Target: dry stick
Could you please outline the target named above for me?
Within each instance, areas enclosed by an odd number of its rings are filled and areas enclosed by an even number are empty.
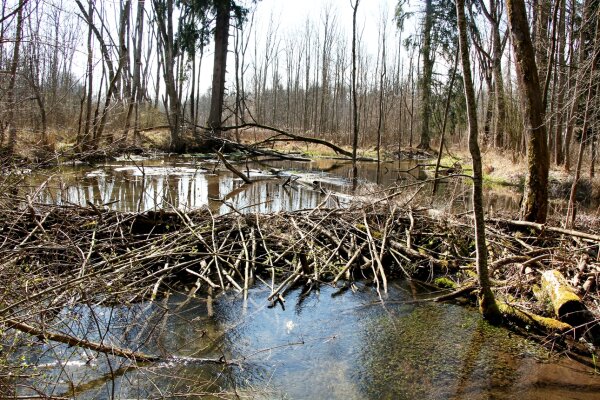
[[[210,212],[212,228],[211,230],[212,246],[212,251],[213,259],[215,266],[219,279],[221,286],[222,289],[225,290],[225,287],[223,279],[220,268],[218,263],[217,254],[217,242],[215,233],[216,231],[215,227],[216,223],[214,215]]]
[[[532,263],[547,257],[547,255],[545,254],[538,257],[532,259],[531,257],[520,255],[516,255],[503,258],[495,261],[489,265],[490,272],[494,271],[503,266],[515,263]]]
[[[92,235],[91,241],[88,253],[83,262],[80,269],[79,276],[80,277],[82,277],[85,273],[85,268],[91,257],[92,252],[96,241],[96,233],[97,229],[94,229]]]
[[[452,300],[469,294],[476,290],[477,290],[477,286],[473,284],[471,284],[464,287],[457,289],[457,290],[447,294],[443,295],[437,297],[432,299],[427,299],[430,301],[439,302]]]
[[[338,241],[337,246],[333,251],[330,251],[330,254],[328,258],[325,262],[324,265],[328,265],[332,261],[335,256],[339,256],[339,252],[342,247],[344,246],[344,242],[347,237],[350,233],[346,231],[343,237]]]
[[[363,242],[357,249],[351,257],[346,264],[340,271],[337,275],[331,283],[335,286],[337,282],[341,277],[352,265],[361,254],[364,248],[367,244],[366,242]]]
[[[397,207],[394,205],[387,219],[383,230],[383,234],[381,242],[379,257],[380,260],[383,259],[387,246],[388,235],[389,233],[391,224],[393,223]]]
[[[244,292],[245,290],[229,275],[225,269],[223,269],[222,272],[225,277],[238,291],[239,292]]]
[[[528,227],[533,228],[540,232],[546,231],[558,233],[593,241],[600,242],[600,236],[587,233],[579,231],[550,226],[543,224],[533,222],[523,221],[508,220],[498,219],[488,219],[488,221],[493,222],[497,222],[507,224],[512,226],[521,227]]]
[[[19,247],[22,247],[34,234],[41,226],[43,232],[46,233],[43,229],[43,224],[46,220],[50,214],[50,212],[47,212],[44,216],[39,223],[38,222],[32,231],[19,243]]]
[[[286,255],[291,251],[294,250],[298,243],[299,243],[303,240],[297,240],[290,244],[277,258],[273,263],[277,263],[280,259]],[[316,224],[308,219],[307,219],[312,225],[312,229],[307,233],[312,234],[314,230],[318,230],[320,228],[319,224]],[[337,210],[332,210],[327,213],[321,220],[321,222],[325,221],[325,219],[329,217],[328,216],[336,211]]]
[[[196,276],[201,279],[205,281],[210,287],[215,288],[219,288],[219,285],[216,284],[211,281],[208,277],[203,274],[201,274],[192,270],[188,268],[186,268],[185,271],[191,274]]]
[[[244,277],[239,270],[239,268],[238,268],[241,263],[243,259],[244,251],[245,250],[241,249],[238,254],[236,258],[235,262],[233,265],[233,269],[237,274],[240,278],[240,279],[244,279]]]
[[[309,241],[300,228],[294,218],[291,218],[292,225],[293,225],[295,229],[295,233],[296,231],[300,237],[302,242],[305,242],[306,245],[308,245],[311,251],[309,252],[313,254],[313,257],[316,257],[314,249],[312,243],[312,241]],[[317,273],[317,269],[316,260],[314,260],[314,264],[315,264],[313,268],[315,275],[315,280],[318,280]],[[301,253],[300,249],[297,253]],[[303,271],[307,273],[309,272],[307,271]]]
[[[226,160],[222,153],[217,150],[215,150],[215,152],[219,158],[226,168],[232,172],[237,176],[242,179],[245,183],[249,184],[253,182],[253,181],[248,178],[245,174],[238,170]]]
[[[412,277],[406,270],[402,265],[401,261],[400,261],[396,255],[400,256],[401,258],[405,258],[406,261],[410,262],[410,259],[406,259],[406,257],[401,254],[394,249],[392,247],[390,250],[390,254],[394,259],[399,267],[405,275],[408,280],[412,280]]]
[[[377,264],[377,268],[380,276],[381,276],[384,292],[387,293],[387,280],[383,266],[375,245],[375,241],[371,233],[367,219],[366,213],[363,209],[363,218],[366,230],[368,236],[368,240],[372,255],[373,255]],[[378,280],[377,283],[378,285]]]
[[[31,217],[32,221],[36,224],[36,226],[40,228],[45,235],[46,233],[46,232],[42,225],[40,223],[37,218],[37,216],[32,204],[31,199],[29,195],[26,196],[26,197],[28,204],[28,209],[30,212]]]
[[[253,271],[255,270],[256,266],[256,257],[257,243],[255,235],[255,229],[253,225],[250,230],[250,235],[252,243],[251,252],[251,256],[250,260],[251,262],[250,267],[251,267],[250,272],[250,276],[251,280],[254,275]]]
[[[391,247],[407,257],[412,260],[416,259],[422,261],[427,261],[431,264],[436,267],[443,267],[447,266],[445,263],[435,258],[428,254],[423,254],[413,249],[409,249],[404,246],[399,242],[392,240],[389,241]]]
[[[294,272],[290,274],[268,298],[269,301],[271,301],[276,297],[277,297],[280,291],[293,279],[302,275],[302,265],[299,261],[298,264]]]
[[[534,248],[530,245],[525,242],[521,239],[517,237],[511,235],[510,239],[513,240],[529,251],[532,251]],[[490,231],[489,232],[494,234],[501,238],[506,239],[506,235],[496,229],[491,227],[487,224],[486,225],[486,231]]]
[[[412,207],[409,206],[409,215],[410,225],[409,227],[406,231],[406,244],[407,248],[411,249],[412,247],[412,238],[411,236],[413,231],[414,225],[414,219],[412,211]]]
[[[165,275],[161,275],[154,285],[151,295],[150,301],[153,302],[156,298],[160,284],[161,284],[163,279]],[[164,267],[163,270],[169,269],[168,268],[169,265],[168,262],[166,262]]]
[[[150,362],[159,361],[159,357],[116,347],[109,346],[86,340],[77,338],[69,335],[49,332],[45,330],[36,328],[28,324],[10,318],[3,320],[9,328],[13,328],[28,334],[49,340],[69,345],[88,349],[94,351],[130,359],[142,362]]]
[[[247,247],[245,238],[242,231],[241,226],[238,219],[238,228],[241,239],[241,240],[243,247],[243,252],[246,258],[245,266],[244,271],[244,285],[243,290],[246,297],[249,286],[249,258],[248,247]]]

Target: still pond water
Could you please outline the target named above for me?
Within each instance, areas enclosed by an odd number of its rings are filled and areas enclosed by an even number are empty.
[[[296,210],[315,207],[325,200],[327,206],[342,206],[349,201],[349,193],[380,196],[382,188],[401,186],[405,196],[411,199],[422,185],[417,183],[427,178],[425,171],[414,161],[399,161],[379,164],[373,163],[360,163],[358,186],[354,192],[351,181],[352,170],[350,162],[327,159],[318,159],[311,162],[281,161],[266,161],[235,164],[237,168],[258,182],[248,185],[232,173],[213,162],[190,157],[182,158],[161,157],[154,159],[127,159],[96,166],[63,166],[57,169],[27,177],[22,188],[40,202],[45,203],[85,205],[91,203],[122,211],[140,211],[173,207],[184,209],[207,207],[214,213],[230,213],[233,208],[246,212],[272,212]],[[433,203],[434,207],[459,212],[466,211],[470,202],[470,186],[458,180],[451,180],[441,184]],[[509,190],[501,191],[486,189],[487,210],[518,210],[519,193]],[[416,199],[429,197],[431,185],[424,185]],[[325,193],[336,194],[326,199]]]
[[[115,307],[77,306],[58,315],[69,333],[130,348],[143,343],[142,351],[165,356],[166,362],[129,369],[127,362],[60,345],[42,345],[23,354],[30,364],[38,366],[36,378],[24,383],[20,395],[36,395],[35,389],[51,395],[86,399],[171,398],[352,399],[600,399],[600,376],[591,368],[564,357],[550,356],[544,348],[508,331],[486,325],[475,310],[456,305],[418,302],[431,294],[416,282],[394,282],[382,302],[369,284],[359,282],[347,291],[325,285],[303,294],[300,289],[287,293],[285,305],[270,308],[266,300],[271,290],[262,283],[252,288],[246,297],[230,293],[220,295],[210,301],[178,293],[156,302]],[[309,208],[326,201],[328,206],[343,206],[351,193],[350,164],[326,159],[307,163],[277,161],[236,165],[251,176],[265,179],[247,186],[229,172],[216,168],[213,163],[186,158],[162,158],[153,160],[125,160],[95,167],[71,166],[28,178],[22,187],[40,202],[84,205],[89,202],[124,211],[141,211],[164,207],[192,208],[206,206],[216,213],[226,213],[232,210],[268,212]],[[426,176],[413,162],[361,165],[358,193],[369,196],[389,185],[409,185]],[[459,212],[469,209],[469,185],[446,183],[434,201],[434,206]],[[486,196],[488,209],[517,209],[519,195],[508,190],[500,194],[489,191]],[[197,359],[227,360],[227,365],[201,362]],[[407,186],[407,197],[415,196],[416,187]],[[282,186],[289,179],[295,184]]]

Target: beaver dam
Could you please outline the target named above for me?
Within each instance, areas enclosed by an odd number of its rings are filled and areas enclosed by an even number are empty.
[[[416,202],[412,183],[356,197],[339,196],[319,187],[318,201],[311,208],[264,213],[238,209],[235,204],[189,209],[184,207],[121,211],[100,204],[41,204],[38,193],[27,196],[14,195],[2,203],[0,249],[2,289],[0,316],[3,325],[1,383],[4,396],[71,398],[247,397],[254,398],[377,398],[510,398],[517,393],[526,398],[595,398],[600,390],[600,381],[595,369],[600,297],[598,291],[600,236],[590,229],[586,232],[497,218],[488,219],[486,228],[494,290],[505,319],[502,327],[489,326],[473,308],[476,299],[475,244],[471,214],[435,211]]]

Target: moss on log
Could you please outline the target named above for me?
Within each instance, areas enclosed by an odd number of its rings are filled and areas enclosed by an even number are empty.
[[[551,301],[555,316],[561,320],[568,322],[572,324],[577,324],[579,318],[577,314],[581,313],[585,308],[579,297],[561,273],[557,270],[549,270],[542,273],[541,286],[543,292]]]
[[[497,301],[497,307],[504,317],[520,325],[529,325],[545,332],[556,332],[563,333],[573,329],[571,325],[553,318],[544,317],[521,309],[503,301]]]

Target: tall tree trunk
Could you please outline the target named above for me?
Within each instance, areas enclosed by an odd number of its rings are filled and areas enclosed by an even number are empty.
[[[88,24],[87,51],[87,75],[86,116],[84,127],[80,140],[78,144],[80,150],[85,151],[89,150],[90,145],[92,141],[91,133],[92,113],[92,108],[93,98],[92,94],[93,88],[93,49],[92,45],[93,29],[93,0],[88,0],[88,16],[87,20]],[[80,8],[84,9],[81,5]]]
[[[357,11],[359,4],[359,0],[355,0],[353,7],[353,22],[352,45],[352,113],[353,139],[352,156],[353,178],[353,185],[356,186],[358,174],[357,165],[357,152],[359,132],[358,119],[357,83],[357,71],[356,60],[357,56],[356,51],[357,29],[357,20],[356,22]]]
[[[537,5],[535,6],[535,40],[534,47],[536,64],[538,68],[538,75],[541,77],[545,77],[548,69],[549,69],[548,60],[549,62],[548,54],[549,44],[548,27],[550,16],[550,0],[537,0]]]
[[[227,53],[229,34],[229,23],[231,7],[230,1],[224,1],[217,4],[215,35],[215,47],[212,86],[212,91],[210,111],[208,122],[208,127],[212,129],[214,135],[220,136],[220,131],[222,120],[222,114],[224,102],[224,97],[226,70]]]
[[[431,85],[433,68],[433,60],[431,54],[431,34],[433,23],[433,7],[432,0],[426,0],[423,33],[423,40],[421,49],[423,68],[420,82],[421,100],[420,108],[421,114],[421,129],[420,142],[418,147],[426,150],[430,150],[430,134],[429,130],[430,112]]]
[[[558,22],[558,47],[556,64],[558,85],[555,89],[557,92],[557,101],[556,106],[557,114],[555,130],[555,137],[554,141],[555,145],[555,161],[556,165],[561,165],[564,161],[562,132],[564,124],[564,117],[565,113],[563,109],[566,87],[566,80],[567,74],[564,67],[565,61],[566,31],[565,33],[566,7],[566,0],[558,0],[561,4],[559,21]]]
[[[593,3],[597,0],[586,0],[584,4],[583,17],[579,31],[579,45],[577,67],[577,72],[575,75],[575,87],[572,95],[571,106],[567,122],[567,126],[565,136],[565,141],[564,156],[565,160],[564,167],[565,171],[570,171],[571,163],[570,144],[575,126],[580,104],[579,98],[581,90],[581,86],[584,82],[585,62],[587,58],[587,50],[589,50],[589,42],[591,42],[589,35],[589,30],[584,28],[585,24],[591,21],[593,13]],[[573,15],[571,17],[571,27],[574,26],[573,20],[575,19]],[[574,0],[571,7],[574,7],[575,2]],[[572,13],[575,11],[572,8]]]
[[[9,83],[7,91],[6,100],[8,107],[6,122],[8,126],[8,145],[7,149],[9,154],[12,154],[16,143],[17,131],[15,123],[15,114],[16,104],[14,91],[19,61],[20,51],[22,36],[22,26],[23,16],[24,0],[19,0],[18,6],[15,39],[14,43],[12,59],[10,68]]]
[[[137,12],[135,34],[135,38],[133,44],[134,50],[133,82],[123,134],[123,141],[127,140],[128,133],[130,126],[130,120],[135,109],[136,115],[134,123],[134,144],[139,146],[139,121],[137,117],[142,90],[141,87],[141,66],[142,62],[141,57],[143,31],[144,13],[145,0],[137,0]]]
[[[480,291],[479,297],[480,309],[484,317],[492,322],[498,322],[501,317],[495,301],[490,282],[487,263],[487,252],[485,234],[485,225],[483,207],[483,178],[481,157],[478,140],[477,112],[470,65],[466,20],[464,8],[464,0],[456,0],[457,20],[465,93],[466,98],[469,130],[469,149],[472,157],[473,175],[473,203],[475,223],[476,253],[476,262]]]
[[[173,22],[173,0],[154,0],[154,7],[157,14],[157,19],[160,38],[160,43],[162,47],[163,74],[167,93],[169,110],[168,116],[171,133],[170,150],[177,153],[183,152],[185,147],[181,135],[181,125],[182,121],[181,106],[177,90],[175,73],[174,68],[176,62],[174,29]]]
[[[545,113],[542,103],[539,79],[535,59],[535,54],[531,39],[524,0],[506,0],[509,21],[515,57],[521,103],[523,112],[524,124],[527,134],[527,159],[528,171],[525,184],[525,190],[522,203],[521,216],[524,220],[541,223],[546,221],[548,206],[548,186],[549,156],[547,142],[545,120]]]
[[[565,227],[569,229],[573,227],[576,216],[576,203],[575,198],[581,173],[584,149],[588,138],[588,130],[592,130],[590,126],[590,121],[591,117],[590,113],[593,103],[595,70],[599,56],[598,51],[600,40],[600,17],[596,24],[596,31],[593,49],[594,49],[592,62],[590,71],[585,106],[581,140],[577,159],[577,163],[569,198]],[[593,149],[593,136],[590,145]],[[593,152],[591,162],[593,166]]]
[[[385,33],[386,27],[385,22],[383,22],[383,26],[380,38],[381,42],[381,69],[379,87],[379,101],[378,114],[377,137],[377,161],[380,162],[381,158],[382,134],[383,123],[384,115],[384,86],[386,74],[386,43],[385,39],[386,31]]]
[[[496,148],[502,148],[504,144],[504,134],[506,123],[506,105],[504,94],[504,81],[502,73],[502,62],[503,44],[500,35],[500,14],[498,4],[496,0],[492,0],[490,3],[492,21],[492,38],[493,42],[492,63],[492,69],[494,81],[494,94],[495,112],[494,135],[494,144]]]

